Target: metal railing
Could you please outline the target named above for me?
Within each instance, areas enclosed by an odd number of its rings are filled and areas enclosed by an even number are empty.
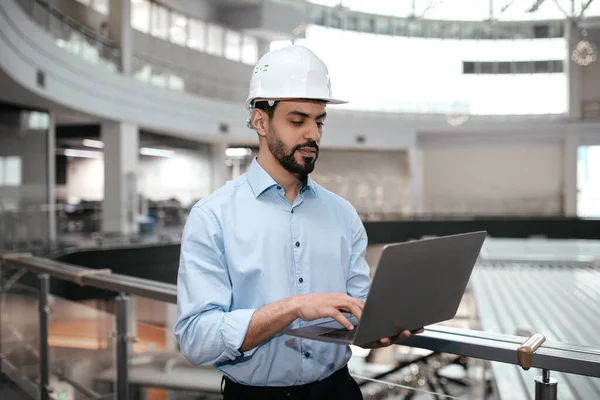
[[[90,64],[103,66],[112,71],[117,72],[121,55],[120,51],[109,38],[64,14],[52,6],[47,0],[15,0],[29,17],[40,27],[49,33],[57,46],[79,57]]]
[[[536,399],[557,399],[557,380],[551,377],[551,371],[556,371],[593,377],[600,377],[600,349],[591,348],[587,346],[547,342],[542,334],[535,334],[529,338],[518,336],[504,335],[480,331],[460,329],[435,325],[428,327],[423,334],[416,335],[403,342],[402,345],[436,352],[499,362],[517,365],[526,370],[533,368],[542,369],[542,374],[535,379],[535,387]],[[39,353],[40,357],[39,374],[39,382],[26,382],[31,387],[35,387],[42,400],[49,399],[48,332],[48,314],[49,278],[72,282],[84,287],[104,289],[118,294],[116,298],[116,345],[114,350],[116,358],[117,382],[116,388],[118,400],[129,399],[128,375],[129,343],[136,339],[128,330],[128,303],[131,295],[135,295],[174,304],[177,302],[177,290],[175,285],[111,273],[110,269],[97,270],[80,267],[20,253],[0,253],[0,267],[10,267],[36,274],[39,288]],[[1,355],[2,351],[0,347],[0,360],[5,368],[10,366]],[[0,283],[0,290],[4,286]]]

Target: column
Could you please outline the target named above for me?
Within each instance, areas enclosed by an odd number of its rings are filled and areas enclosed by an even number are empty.
[[[577,128],[573,128],[566,131],[564,142],[564,153],[563,160],[564,164],[563,193],[563,214],[568,217],[576,217],[577,215],[578,187],[577,189],[577,165],[578,151],[580,140]]]
[[[567,50],[567,58],[565,61],[565,70],[567,75],[568,105],[568,113],[569,119],[578,120],[582,118],[582,104],[583,100],[582,95],[583,83],[582,66],[578,65],[571,59],[571,55],[577,44],[581,39],[581,34],[572,21],[565,21],[565,30]]]
[[[211,192],[213,192],[225,184],[228,180],[228,168],[226,164],[226,156],[225,152],[228,146],[226,142],[215,142],[212,146],[212,179]]]
[[[132,69],[133,43],[133,31],[131,25],[131,0],[109,0],[109,7],[108,25],[109,37],[114,42],[121,53],[119,68],[122,74],[127,75],[131,75]]]
[[[410,215],[420,215],[423,211],[423,173],[422,150],[418,148],[411,148],[408,150],[409,164],[409,174],[410,178],[409,193],[410,208],[409,211]]]
[[[55,119],[55,115],[52,113],[48,113],[48,126],[47,155],[48,153],[47,164],[47,179],[48,201],[48,243],[52,246],[56,243],[57,239],[56,216],[56,196],[55,192],[56,174],[56,156],[55,154],[56,150]]]
[[[124,122],[108,122],[101,125],[101,134],[104,145],[104,197],[102,219],[102,232],[130,236],[138,233],[137,218],[138,213],[137,206],[137,172],[139,153],[139,134],[137,125]]]

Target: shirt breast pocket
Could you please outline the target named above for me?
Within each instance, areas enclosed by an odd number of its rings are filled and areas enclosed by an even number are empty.
[[[232,285],[236,294],[244,292],[244,299],[254,299],[253,305],[259,306],[291,295],[289,290],[292,280],[290,268],[291,254],[290,233],[285,224],[273,220],[259,214],[255,214],[236,219],[236,224],[231,226],[226,233],[224,229],[224,243],[225,255]]]
[[[351,255],[351,244],[348,237],[341,230],[328,228],[320,230],[310,239],[305,258],[307,264],[313,265],[311,272],[316,275],[311,280],[316,285],[312,288],[320,292],[346,292],[346,285],[348,278]]]

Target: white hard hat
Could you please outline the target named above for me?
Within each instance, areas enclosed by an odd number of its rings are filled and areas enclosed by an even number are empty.
[[[246,109],[252,109],[254,99],[274,100],[287,99],[305,99],[320,100],[328,103],[337,104],[348,103],[345,101],[333,98],[329,73],[326,64],[309,49],[300,45],[292,45],[281,49],[269,52],[260,58],[253,71],[249,89],[249,95],[245,103]]]

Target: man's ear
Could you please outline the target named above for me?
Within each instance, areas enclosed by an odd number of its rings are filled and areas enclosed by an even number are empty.
[[[257,132],[259,136],[263,137],[267,137],[268,115],[263,110],[257,109],[253,109],[251,116],[251,121],[252,125]]]

